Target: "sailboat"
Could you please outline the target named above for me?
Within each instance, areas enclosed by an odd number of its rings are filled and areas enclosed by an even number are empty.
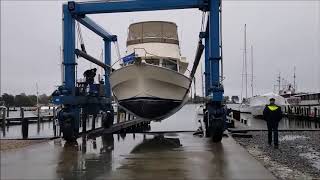
[[[187,59],[181,56],[178,36],[177,33],[177,26],[175,23],[162,21],[147,21],[131,24],[129,27],[127,42],[127,55],[123,60],[121,67],[110,74],[110,82],[113,93],[116,100],[121,107],[132,113],[136,116],[142,118],[158,121],[162,120],[178,111],[183,106],[187,100],[191,79],[185,75],[188,65]]]

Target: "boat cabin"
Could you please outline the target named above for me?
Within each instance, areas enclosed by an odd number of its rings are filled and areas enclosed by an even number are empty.
[[[127,54],[135,52],[136,56],[140,57],[146,63],[170,69],[170,70],[177,71],[184,74],[188,67],[188,63],[185,58],[181,56],[177,31],[177,26],[174,22],[156,21],[149,21],[145,22],[141,22],[132,24],[129,27],[127,42]]]

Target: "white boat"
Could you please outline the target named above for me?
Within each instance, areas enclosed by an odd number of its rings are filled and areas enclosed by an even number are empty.
[[[50,116],[53,115],[53,108],[56,108],[52,106],[40,106],[39,109],[39,113],[40,117],[46,116]],[[33,114],[37,116],[38,114],[38,108],[35,108],[34,112],[33,110]]]
[[[284,107],[289,105],[289,104],[285,98],[277,94],[273,93],[268,93],[263,95],[257,96],[253,96],[255,97],[250,98],[250,106],[251,114],[254,116],[261,116],[263,115],[263,111],[266,105],[269,104],[270,97],[275,99],[275,104],[281,107],[284,112]]]
[[[242,113],[251,113],[251,109],[250,104],[245,103],[241,103],[239,106],[239,111]]]
[[[177,27],[175,23],[159,21],[150,21],[130,24],[127,42],[127,55],[134,54],[135,56],[134,61],[127,63],[123,62],[120,69],[113,71],[110,75],[110,82],[113,93],[116,100],[121,107],[129,111],[138,117],[145,118],[152,120],[161,120],[173,114],[181,108],[187,100],[191,79],[185,75],[188,65],[185,58],[181,57],[178,37],[177,32]]]

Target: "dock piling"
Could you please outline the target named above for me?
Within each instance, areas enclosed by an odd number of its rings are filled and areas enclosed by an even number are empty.
[[[5,133],[6,121],[6,110],[7,109],[3,108],[1,113],[2,117],[2,128],[3,134],[5,137]]]
[[[95,128],[95,123],[97,115],[95,113],[92,118],[92,128],[90,129],[94,130]]]
[[[84,112],[82,119],[82,132],[86,132],[86,123],[88,115],[85,113]]]
[[[9,105],[6,110],[7,116],[8,118],[9,116],[9,111],[10,113]]]
[[[28,124],[28,119],[24,118],[24,108],[21,108],[20,111],[21,118],[22,120],[21,119],[22,123],[22,135],[23,139],[27,139],[28,137],[28,128],[29,122]]]
[[[37,111],[38,123],[40,122],[40,107],[37,107]]]

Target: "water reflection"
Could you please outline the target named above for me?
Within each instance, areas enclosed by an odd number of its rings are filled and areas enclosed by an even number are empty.
[[[227,158],[225,157],[224,148],[222,143],[218,143],[212,144],[211,142],[206,145],[211,146],[211,151],[213,155],[213,157],[211,161],[212,164],[216,164],[217,165],[213,167],[216,169],[207,169],[207,172],[210,174],[207,176],[212,177],[216,177],[228,179],[227,177],[229,173],[227,172],[226,172],[228,164],[227,163]]]
[[[113,169],[124,165],[120,162],[128,158],[120,156],[123,154],[140,154],[144,156],[145,153],[165,151],[181,147],[180,138],[165,137],[162,133],[161,135],[131,134],[124,134],[113,135],[104,135],[95,139],[88,139],[84,136],[80,138],[74,143],[59,143],[59,140],[55,141],[55,147],[62,146],[58,157],[59,161],[56,170],[57,178],[62,179],[94,179],[100,177],[109,177]],[[119,141],[115,143],[114,138],[114,137],[120,137]],[[132,135],[132,139],[128,137],[128,135]]]
[[[178,148],[181,146],[180,139],[178,138],[167,138],[163,136],[165,135],[156,135],[151,139],[145,139],[132,150],[131,153],[137,153],[154,152],[168,150],[176,148]]]
[[[279,123],[279,129],[320,129],[320,122],[308,120],[303,120],[295,118],[290,118],[284,117]],[[263,129],[267,128],[265,120],[258,118],[253,117],[251,114],[249,114],[241,113],[240,117],[242,120],[246,120],[247,126],[258,129]]]
[[[111,171],[112,167],[112,153],[114,149],[114,140],[113,135],[105,135],[100,138],[98,144],[96,139],[89,140],[85,137],[78,139],[78,142],[72,143],[65,143],[59,156],[59,162],[56,171],[58,179],[93,179],[107,172]]]

